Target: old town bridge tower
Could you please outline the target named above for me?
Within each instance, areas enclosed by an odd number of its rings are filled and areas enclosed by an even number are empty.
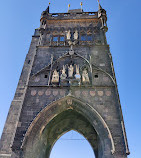
[[[51,150],[54,144],[59,138],[63,134],[71,130],[79,131],[90,143],[94,152],[96,158],[127,158],[129,152],[125,129],[116,81],[113,65],[112,58],[106,38],[107,24],[107,17],[106,12],[99,3],[99,8],[97,12],[85,12],[81,9],[70,10],[65,13],[49,13],[49,7],[42,13],[40,21],[40,28],[36,29],[32,39],[29,51],[26,57],[22,72],[19,81],[14,98],[12,102],[0,142],[0,158],[49,158]]]

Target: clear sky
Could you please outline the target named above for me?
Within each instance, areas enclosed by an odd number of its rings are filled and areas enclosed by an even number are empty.
[[[107,35],[107,40],[110,45],[110,49],[113,57],[114,66],[117,80],[121,103],[122,107],[129,146],[131,154],[128,158],[141,158],[140,154],[141,146],[141,78],[141,32],[140,28],[141,22],[141,14],[140,10],[141,4],[141,0],[101,0],[101,4],[103,8],[107,10],[108,20],[108,25],[109,29]],[[22,68],[26,55],[28,51],[32,36],[34,32],[34,29],[39,27],[40,23],[40,16],[42,11],[46,9],[49,1],[47,0],[4,0],[0,2],[0,71],[0,135],[1,135],[9,108],[15,92]],[[71,5],[71,9],[75,9],[80,8],[80,0],[51,0],[50,12],[67,12],[67,7],[70,2]],[[82,0],[83,6],[84,11],[97,11],[98,8],[96,0]]]

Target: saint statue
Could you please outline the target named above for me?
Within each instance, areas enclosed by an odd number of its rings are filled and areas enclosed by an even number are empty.
[[[67,40],[70,40],[71,38],[71,34],[70,29],[67,33]]]
[[[73,77],[73,73],[74,69],[72,65],[71,64],[68,68],[68,77]]]
[[[56,70],[56,68],[53,73],[51,82],[54,83],[58,83],[59,81],[59,74]]]
[[[62,73],[60,77],[62,79],[66,79],[67,76],[65,72],[66,72],[64,64],[63,66]]]
[[[76,65],[76,72],[75,77],[76,79],[80,79],[81,77],[79,71],[79,65]]]
[[[74,34],[74,40],[78,40],[78,31],[76,30]]]
[[[90,81],[89,82],[89,78],[88,74],[87,69],[84,69],[82,75],[82,82],[85,83],[89,83]]]

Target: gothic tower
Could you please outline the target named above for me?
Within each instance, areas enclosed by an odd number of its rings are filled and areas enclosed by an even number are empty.
[[[68,10],[66,13],[49,13],[49,7],[42,13],[40,21],[40,28],[36,29],[32,39],[29,51],[27,55],[13,101],[12,102],[0,142],[0,158],[49,158],[51,150],[54,144],[59,138],[63,134],[73,129],[79,132],[88,140],[92,147],[96,158],[126,158],[129,153],[125,129],[121,107],[114,70],[113,66],[112,57],[106,40],[107,22],[107,17],[106,12],[99,3],[99,10],[96,12],[85,12],[81,9]]]

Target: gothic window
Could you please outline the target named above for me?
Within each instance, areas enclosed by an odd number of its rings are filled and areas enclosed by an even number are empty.
[[[53,36],[53,42],[57,42],[58,40],[58,36]]]
[[[84,33],[82,36],[81,34],[81,41],[86,41],[87,40],[86,36],[87,37]]]
[[[88,41],[92,41],[93,39],[92,35],[87,35],[87,39]]]
[[[61,42],[65,41],[65,37],[64,36],[60,36],[60,40]]]

